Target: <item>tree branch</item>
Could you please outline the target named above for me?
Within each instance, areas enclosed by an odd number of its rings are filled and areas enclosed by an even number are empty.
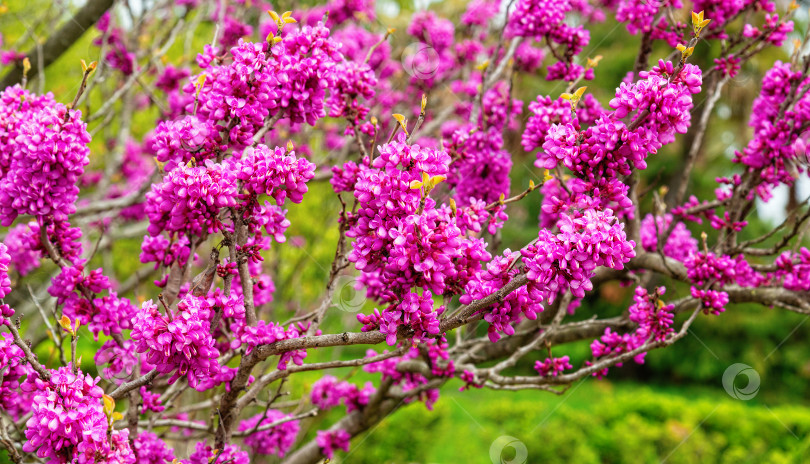
[[[112,7],[114,0],[89,0],[84,6],[40,47],[35,46],[25,54],[31,62],[41,63],[36,67],[32,67],[28,72],[28,80],[38,75],[41,68],[45,68],[54,62],[65,52],[91,27],[97,22],[106,11]],[[15,65],[4,77],[0,85],[0,89],[20,83],[23,77],[23,67],[21,62]]]

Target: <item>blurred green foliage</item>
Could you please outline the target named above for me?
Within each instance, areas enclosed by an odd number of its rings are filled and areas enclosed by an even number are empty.
[[[355,464],[397,464],[418,463],[431,464],[508,462],[519,454],[520,445],[504,448],[501,454],[493,443],[500,436],[513,437],[526,447],[527,455],[527,463],[678,463],[803,463],[810,447],[810,407],[778,407],[732,399],[723,392],[687,389],[665,391],[634,385],[586,380],[572,386],[571,391],[560,397],[528,391],[515,393],[474,391],[460,393],[449,389],[432,413],[420,405],[408,406],[387,418],[380,426],[353,441],[353,448],[339,461]],[[492,446],[502,461],[489,461]]]

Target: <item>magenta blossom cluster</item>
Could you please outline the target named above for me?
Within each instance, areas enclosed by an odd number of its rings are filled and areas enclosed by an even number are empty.
[[[622,83],[609,106],[614,109],[614,116],[619,120],[635,112],[632,122],[640,127],[638,131],[634,131],[637,138],[623,138],[626,144],[642,143],[645,133],[655,136],[650,142],[651,153],[655,153],[659,146],[673,142],[675,133],[685,133],[691,121],[690,111],[693,105],[691,95],[701,92],[702,74],[698,67],[690,64],[676,65],[668,61],[659,60],[658,64],[649,71],[643,71],[639,73],[640,80],[632,84]],[[651,115],[645,119],[641,113],[647,109]],[[636,165],[640,170],[644,167]]]
[[[146,194],[146,213],[149,218],[148,232],[153,237],[166,230],[171,234],[182,235],[186,234],[201,235],[221,230],[222,224],[219,215],[221,208],[236,206],[237,186],[235,172],[209,160],[200,166],[182,165],[168,173],[161,184],[153,184],[151,191]]]
[[[509,30],[512,35],[533,38],[540,40],[548,36],[555,35],[560,42],[566,41],[566,36],[572,33],[563,30],[565,16],[567,12],[571,11],[573,2],[566,0],[561,1],[541,0],[520,0],[515,7],[515,11],[510,15]]]
[[[396,292],[400,288],[403,292],[409,287],[419,286],[427,289],[438,295],[449,292],[458,292],[479,268],[479,263],[490,258],[482,239],[466,237],[455,222],[443,214],[443,210],[431,207],[420,214],[411,214],[401,219],[397,227],[389,230],[389,237],[392,241],[390,250],[381,273],[382,280],[393,283],[387,288]]]
[[[342,165],[333,166],[331,169],[333,175],[329,181],[335,193],[350,192],[354,192],[354,187],[357,182],[361,170],[365,170],[369,168],[370,161],[368,157],[363,157],[359,164],[352,161],[348,161]]]
[[[483,384],[476,377],[474,373],[468,370],[463,370],[461,374],[459,375],[459,379],[463,381],[464,385],[458,389],[461,391],[469,390],[471,388],[476,388],[478,389],[483,388]]]
[[[510,14],[507,26],[506,33],[510,36],[531,38],[537,41],[561,46],[565,48],[565,60],[556,62],[548,68],[547,80],[560,80],[573,81],[581,77],[593,78],[593,72],[585,76],[585,68],[573,62],[572,57],[578,54],[586,47],[590,40],[590,33],[583,26],[571,26],[565,20],[567,13],[575,9],[582,10],[585,2],[580,2],[568,0],[520,0],[516,2],[514,11]]]
[[[257,325],[250,325],[238,319],[234,321],[234,330],[236,337],[235,343],[241,343],[246,345],[246,352],[249,353],[256,347],[260,345],[271,344],[279,341],[298,338],[307,333],[308,324],[303,323],[295,324],[291,324],[285,329],[282,325],[261,320],[257,321]],[[280,357],[277,367],[280,370],[285,370],[290,361],[297,365],[302,365],[307,355],[306,350],[291,350],[283,353]]]
[[[469,2],[465,11],[460,18],[462,24],[471,25],[486,26],[488,23],[498,12],[500,1],[498,0],[473,0]]]
[[[617,221],[610,210],[600,211],[592,210],[584,210],[581,215],[573,216],[563,215],[559,222],[559,233],[555,234],[545,229],[540,231],[538,241],[521,251],[529,280],[535,282],[551,302],[557,295],[569,291],[576,297],[580,298],[593,288],[590,280],[596,267],[603,266],[620,270],[635,254],[635,243],[627,239],[624,230],[624,224]]]
[[[565,184],[555,177],[544,182],[541,188],[543,198],[539,220],[542,228],[553,228],[564,214],[578,214],[577,211],[592,209],[600,210],[605,209],[612,209],[619,218],[633,218],[634,210],[633,204],[628,195],[629,187],[620,180],[601,177],[593,180],[585,180],[577,178],[566,179]]]
[[[365,386],[361,389],[355,385],[345,381],[339,381],[333,376],[326,375],[314,383],[310,392],[310,400],[312,404],[323,410],[328,410],[338,405],[342,401],[346,408],[348,413],[368,404],[370,397],[376,390],[371,382],[367,382]]]
[[[677,216],[687,221],[694,222],[698,224],[702,224],[704,219],[708,221],[712,227],[719,230],[723,228],[725,216],[721,218],[714,209],[707,199],[702,202],[692,194],[684,204],[677,206],[672,209],[673,216]],[[717,178],[716,181],[731,187],[726,189],[718,187],[715,191],[718,200],[722,201],[730,198],[732,193],[731,189],[741,184],[741,176],[735,175],[730,179]],[[740,226],[743,226],[748,223],[743,222]],[[736,227],[738,224],[730,224]]]
[[[54,278],[51,285],[48,290],[51,295],[57,298],[57,303],[62,303],[75,296],[74,292],[78,289],[86,289],[93,293],[99,293],[110,288],[111,286],[109,279],[103,274],[100,268],[84,274],[84,266],[82,262],[78,262],[72,266],[66,266],[62,268],[60,274]]]
[[[326,106],[324,101],[329,90],[335,87],[336,64],[342,60],[338,44],[330,38],[330,30],[320,23],[314,26],[305,26],[298,31],[284,35],[282,42],[278,45],[271,48],[269,52],[273,58],[273,74],[279,83],[276,88],[278,97],[270,104],[272,114],[282,110],[293,123],[306,123],[313,126],[318,119],[326,116]]]
[[[167,171],[193,158],[199,162],[219,156],[230,147],[241,148],[253,145],[253,140],[270,119],[288,118],[291,124],[307,123],[311,125],[326,115],[327,95],[335,105],[357,95],[368,96],[374,78],[362,72],[356,75],[354,65],[338,66],[344,58],[339,51],[340,44],[330,38],[330,31],[321,23],[292,30],[288,29],[282,34],[280,43],[250,42],[241,39],[224,55],[218,47],[207,45],[197,61],[204,72],[176,91],[170,92],[171,114],[176,120],[160,122],[151,139],[151,146],[160,161],[165,161]],[[355,77],[369,77],[368,83],[358,88]],[[237,25],[231,17],[227,15],[232,25]]]
[[[480,230],[481,224],[473,225],[469,214],[460,222],[452,208],[438,207],[428,193],[445,178],[451,158],[446,152],[407,143],[402,133],[396,140],[379,147],[381,155],[368,166],[364,163],[348,165],[335,173],[339,176],[332,184],[338,190],[344,189],[354,180],[354,195],[360,207],[347,218],[350,227],[345,235],[355,239],[346,258],[362,271],[360,282],[366,287],[368,295],[381,302],[390,304],[387,309],[374,311],[371,315],[359,315],[357,319],[364,324],[363,330],[381,329],[390,345],[400,336],[422,340],[439,333],[438,316],[444,308],[433,309],[432,295],[460,293],[468,281],[479,271],[481,262],[491,258],[482,239],[466,236],[467,227],[476,227]],[[475,216],[482,221],[487,219],[483,213]],[[423,292],[412,292],[420,287]]]
[[[57,298],[57,304],[62,305],[62,314],[86,327],[87,325],[97,340],[100,333],[107,335],[120,334],[122,330],[131,329],[130,321],[135,309],[129,299],[119,298],[116,292],[112,291],[112,285],[109,279],[103,274],[103,270],[99,268],[85,273],[84,260],[77,260],[75,264],[62,267],[61,272],[52,280],[52,284],[48,289],[49,294]],[[109,293],[104,296],[97,295],[105,291]]]
[[[672,327],[674,320],[674,305],[666,305],[660,298],[665,292],[665,287],[659,287],[651,295],[642,287],[637,287],[633,298],[634,302],[629,309],[630,320],[638,325],[634,332],[620,334],[607,327],[600,338],[592,342],[591,347],[592,353],[595,359],[614,357],[621,354],[634,351],[648,342],[663,341],[675,331]],[[633,357],[634,361],[639,364],[643,364],[646,352],[640,352]],[[593,376],[604,377],[609,369],[605,368],[594,372]],[[623,363],[617,363],[616,366],[621,367]],[[591,361],[585,364],[591,365]]]
[[[784,288],[798,292],[803,292],[810,291],[810,250],[802,246],[798,253],[785,252],[778,256],[773,263],[777,270],[769,275],[770,279],[781,283]]]
[[[0,384],[0,408],[17,421],[30,410],[32,404],[26,393],[20,391],[20,381],[33,371],[25,361],[25,353],[13,341],[10,335],[0,335],[0,371],[3,375]]]
[[[778,47],[786,40],[789,33],[793,31],[794,25],[792,21],[780,21],[779,15],[777,14],[765,14],[765,21],[761,28],[754,27],[751,23],[746,23],[743,28],[743,36],[747,38],[761,39],[765,42]],[[767,2],[770,4],[772,13],[774,5],[772,2]]]
[[[141,247],[141,253],[139,257],[142,263],[154,262],[157,270],[161,265],[168,268],[175,264],[182,268],[185,266],[191,256],[190,244],[187,236],[181,235],[171,240],[162,234],[154,236],[144,235]]]
[[[701,286],[716,283],[720,285],[724,285],[733,282],[735,278],[735,261],[730,257],[725,255],[719,256],[710,252],[697,252],[690,255],[684,262],[689,279],[695,284]]]
[[[505,211],[505,206],[501,205],[490,206],[484,200],[471,198],[470,204],[465,207],[457,208],[455,212],[457,226],[468,234],[476,234],[480,233],[484,230],[493,235],[499,230],[503,228],[505,221],[509,219]],[[449,215],[453,214],[452,208],[448,206],[443,205],[444,213]],[[450,208],[449,213],[445,208]]]
[[[610,357],[633,351],[642,346],[645,340],[637,336],[633,333],[620,334],[611,330],[610,328],[606,328],[604,334],[598,339],[593,341],[590,348],[595,359]],[[643,352],[635,355],[632,359],[638,364],[643,364],[647,352]],[[594,376],[600,378],[606,376],[608,372],[608,367],[594,372]],[[624,363],[616,363],[616,367],[621,367]],[[591,361],[587,361],[585,365],[592,365]]]
[[[208,308],[203,299],[189,295],[178,304],[177,310],[166,309],[166,315],[162,314],[151,300],[143,303],[142,307],[133,318],[131,337],[135,344],[136,351],[145,354],[148,362],[154,365],[158,372],[171,375],[169,382],[174,383],[179,377],[187,377],[189,384],[192,388],[204,388],[209,380],[220,381],[229,380],[228,376],[229,370],[220,365],[217,361],[219,354],[211,334]]]
[[[810,250],[803,246],[798,253],[785,252],[778,257],[774,263],[777,270],[769,275],[772,280],[781,281],[784,288],[795,291],[810,291]]]
[[[378,88],[383,85],[388,91],[390,84],[387,79],[399,70],[400,66],[391,56],[391,44],[387,41],[382,41],[382,34],[376,34],[356,24],[349,23],[340,29],[332,31],[332,38],[341,44],[340,51],[346,59],[355,62],[366,62],[378,78]]]
[[[224,449],[218,450],[210,445],[209,446],[205,440],[195,445],[195,451],[191,454],[187,460],[183,460],[181,464],[210,464],[217,462],[232,464],[250,464],[250,458],[247,452],[241,450],[238,446],[230,444],[225,444]]]
[[[629,175],[632,168],[646,169],[645,158],[673,140],[675,133],[685,133],[691,121],[692,95],[700,91],[701,72],[695,65],[687,64],[682,67],[676,67],[670,62],[661,62],[649,72],[640,72],[641,80],[632,84],[623,83],[617,90],[615,98],[609,103],[614,112],[604,114],[594,125],[584,131],[579,131],[572,123],[551,125],[536,165],[550,170],[561,164],[580,177],[592,180],[602,176],[613,178],[620,175]],[[621,119],[631,116],[631,123],[627,126]]]
[[[274,99],[278,99],[279,95],[275,88],[279,82],[269,66],[266,54],[268,45],[264,43],[253,43],[240,40],[238,45],[230,50],[233,60],[229,65],[208,67],[208,76],[200,94],[199,114],[228,132],[229,141],[238,145],[248,145],[251,141],[252,137],[263,125]],[[227,126],[223,127],[228,121],[234,121]],[[207,83],[210,79],[210,88]]]
[[[7,234],[3,239],[3,243],[7,246],[10,259],[11,266],[20,276],[24,276],[40,266],[40,253],[33,248],[31,226],[28,224],[17,224],[9,229]]]
[[[408,371],[402,372],[396,368],[400,363],[419,358],[428,362],[431,374],[436,377],[453,377],[456,372],[453,361],[449,359],[448,351],[449,346],[445,338],[443,336],[426,341],[421,349],[414,345],[404,355],[385,359],[381,361],[367,364],[363,369],[370,373],[381,373],[381,380],[389,380],[405,392],[422,387],[423,389],[418,396],[406,398],[405,403],[409,403],[415,400],[423,401],[428,409],[431,409],[439,397],[439,390],[435,388],[424,390],[424,385],[428,383],[428,378],[421,373]],[[372,357],[378,354],[373,350],[367,350],[366,357]]]
[[[174,454],[172,449],[168,448],[166,444],[157,435],[152,432],[146,431],[141,431],[133,442],[132,447],[137,457],[139,464],[164,464],[175,459]]]
[[[413,87],[430,88],[434,87],[453,71],[455,60],[453,54],[453,48],[455,27],[452,21],[440,17],[433,11],[426,10],[414,13],[407,29],[408,34],[418,40],[419,44],[410,53],[406,53],[403,57],[403,65],[411,76],[410,82]]]
[[[0,95],[0,138],[3,146],[0,150],[0,225],[9,226],[18,215],[51,216],[62,221],[75,211],[75,204],[79,191],[76,184],[88,162],[90,136],[86,129],[86,124],[80,120],[81,112],[67,109],[64,105],[55,102],[52,95],[37,96],[17,85],[4,89]]]
[[[118,70],[125,76],[131,75],[136,69],[137,63],[135,54],[127,48],[124,35],[124,30],[119,27],[113,27],[111,24],[111,16],[110,12],[106,12],[98,21],[96,25],[97,29],[102,33],[97,39],[93,41],[93,45],[103,48],[107,52],[104,56],[104,61],[106,65]]]
[[[374,108],[376,115],[394,112],[395,106],[404,100],[403,92],[395,88],[391,78],[396,72],[401,70],[401,64],[391,56],[391,45],[379,34],[375,34],[352,22],[348,22],[339,29],[332,29],[331,39],[340,44],[340,51],[344,58],[334,67],[334,85],[327,99],[329,114],[342,118],[349,123],[345,130],[341,128],[342,124],[337,122],[324,122],[320,127],[324,132],[324,144],[326,149],[331,150],[343,149],[347,144],[346,135],[352,135],[357,130],[372,137],[374,131],[389,131],[395,121],[384,119],[378,122],[377,130],[367,117],[370,109]],[[326,22],[332,24],[331,15]],[[320,9],[316,7],[312,11]]]
[[[260,144],[255,149],[249,148],[245,151],[243,159],[234,166],[237,171],[237,177],[248,191],[254,195],[267,195],[273,197],[279,206],[283,205],[287,198],[296,203],[300,203],[307,190],[306,183],[314,177],[315,165],[302,157],[296,157],[295,151],[288,151],[281,147],[273,149]]]
[[[629,313],[630,320],[638,324],[637,335],[642,338],[657,341],[665,340],[668,336],[674,332],[672,328],[674,317],[673,310],[675,305],[667,305],[660,299],[664,294],[666,289],[662,287],[657,288],[651,296],[643,287],[637,287],[633,298],[635,303],[629,307]]]
[[[485,131],[463,128],[456,130],[446,144],[448,152],[452,154],[454,162],[450,165],[448,179],[448,186],[455,189],[455,196],[457,203],[461,206],[465,206],[474,200],[479,199],[489,203],[497,201],[501,195],[509,194],[510,186],[509,173],[512,167],[511,155],[503,148],[503,140],[500,129],[493,127]]]
[[[90,300],[77,300],[83,303],[70,307],[66,305],[62,312],[75,320],[88,319],[87,325],[89,330],[93,333],[96,338],[102,333],[106,335],[120,334],[122,330],[130,329],[131,315],[135,314],[136,308],[128,298],[119,298],[116,292],[110,291],[109,294],[99,298],[94,298],[92,302],[92,306],[88,312],[80,311],[87,308],[84,303]],[[78,310],[76,313],[68,314],[70,309]]]
[[[453,219],[442,209],[437,209],[435,201],[424,194],[428,186],[417,186],[413,182],[422,182],[425,177],[435,184],[446,176],[450,159],[446,152],[407,144],[403,133],[396,140],[379,147],[381,153],[369,167],[359,166],[353,193],[360,206],[348,219],[350,227],[345,235],[354,239],[347,259],[363,272],[363,281],[380,291],[369,291],[378,294],[383,302],[400,301],[413,287],[422,287],[436,294],[462,288],[482,260],[490,259],[481,240],[465,238]]]
[[[693,11],[702,11],[707,18],[712,18],[713,23],[722,25],[740,13],[743,8],[749,4],[754,3],[767,11],[773,12],[774,4],[768,0],[723,0],[719,1],[699,0],[693,0]],[[721,28],[719,33],[721,38],[727,37],[724,31]]]
[[[554,179],[543,183],[544,196],[540,219],[542,227],[554,227],[564,217],[592,209],[597,211],[614,210],[617,217],[632,218],[634,209],[628,194],[629,189],[622,177],[630,175],[633,169],[646,169],[645,159],[664,145],[673,142],[675,133],[685,133],[691,120],[692,94],[700,92],[701,74],[698,68],[690,64],[680,65],[660,61],[651,71],[639,73],[640,80],[634,83],[622,83],[609,105],[615,111],[605,112],[594,102],[585,104],[582,111],[564,110],[561,100],[540,99],[532,106],[533,115],[523,135],[524,148],[532,150],[542,143],[535,166],[550,170],[562,165],[572,171],[575,177],[569,180]],[[580,126],[580,118],[593,123],[583,131]]]
[[[516,70],[529,73],[533,73],[542,66],[542,64],[546,56],[544,49],[535,46],[529,42],[522,42],[517,48],[514,55],[514,62]]]
[[[327,102],[330,108],[329,117],[343,117],[349,121],[352,128],[357,127],[360,131],[369,135],[373,135],[374,129],[370,122],[364,122],[370,110],[367,102],[371,101],[375,95],[375,91],[378,81],[371,67],[366,63],[359,63],[352,61],[345,61],[338,64],[335,71],[336,77],[332,92]]]
[[[668,9],[676,9],[684,7],[681,0],[662,0],[658,1],[636,0],[619,0],[608,4],[614,7],[617,21],[626,23],[626,30],[632,34],[647,33],[654,40],[664,40],[672,47],[677,46],[687,26],[679,21],[672,25],[662,13]],[[694,11],[703,11],[696,6],[692,7]],[[711,19],[715,16],[706,15]],[[742,3],[738,0],[731,1]]]
[[[119,383],[131,375],[139,364],[139,359],[134,350],[134,343],[130,340],[125,340],[120,344],[114,340],[107,340],[96,353],[93,359],[99,367],[105,366],[100,372],[104,378]],[[151,367],[147,364],[141,364],[142,368]]]
[[[217,132],[224,132],[231,144],[238,146],[246,146],[251,144],[253,136],[264,124],[274,100],[280,98],[276,88],[279,82],[269,66],[267,56],[267,44],[247,42],[240,39],[238,45],[229,50],[233,62],[217,65],[221,61],[215,50],[209,49],[213,54],[214,62],[201,63],[201,67],[205,68],[205,72],[196,82],[192,81],[183,88],[186,98],[185,112],[199,117],[202,121],[196,125],[202,131],[207,132],[213,129]],[[216,148],[216,135],[198,147],[204,158],[207,148]],[[187,139],[185,143],[193,147],[192,141]],[[181,135],[194,135],[194,132],[186,132]],[[182,129],[176,126],[167,128]]]
[[[536,361],[534,368],[540,375],[545,377],[550,376],[555,377],[562,373],[565,369],[571,369],[574,367],[570,364],[570,360],[569,356],[564,356],[557,358],[547,358],[543,361]]]
[[[167,64],[157,78],[155,82],[155,87],[167,93],[178,90],[183,81],[189,77],[191,73],[188,69],[177,68],[171,64]]]
[[[693,284],[691,291],[692,297],[700,300],[705,310],[716,315],[724,311],[729,299],[727,292],[721,290],[724,286],[734,283],[744,287],[754,287],[760,285],[764,279],[761,275],[754,271],[742,255],[733,258],[727,255],[719,255],[709,252],[697,252],[689,255],[684,261],[688,277]]]
[[[363,325],[362,331],[377,329],[386,336],[386,342],[390,345],[396,344],[399,329],[401,326],[406,330],[408,338],[418,341],[440,334],[439,316],[444,312],[444,306],[435,309],[431,292],[426,289],[422,295],[413,292],[407,293],[404,297],[381,312],[377,309],[370,315],[359,314],[357,318]]]
[[[284,457],[295,442],[300,429],[299,420],[290,420],[261,431],[256,430],[260,427],[265,427],[289,417],[290,416],[272,408],[264,412],[242,421],[239,426],[240,431],[249,433],[244,442],[255,454],[270,455]]]
[[[162,405],[160,401],[160,394],[151,392],[146,386],[142,386],[139,391],[141,398],[142,406],[141,411],[142,415],[146,413],[146,411],[161,412],[165,410],[165,406]]]
[[[328,19],[327,26],[332,27],[346,23],[352,24],[356,21],[373,21],[376,17],[374,0],[332,0],[323,5],[317,6],[307,11],[303,21],[308,24],[313,24],[321,21],[327,15]]]
[[[11,281],[9,275],[9,265],[11,262],[11,257],[8,248],[5,243],[0,243],[0,300],[11,293]]]
[[[321,431],[317,431],[316,443],[320,448],[322,453],[330,460],[334,457],[335,450],[340,449],[345,452],[349,452],[350,440],[351,436],[346,430],[340,429],[335,430]]]
[[[14,85],[0,92],[0,225],[14,225],[0,245],[0,323],[12,332],[11,286],[49,257],[55,271],[47,287],[64,340],[54,359],[26,359],[26,339],[0,334],[0,410],[26,429],[16,430],[23,452],[53,463],[247,464],[253,459],[334,458],[377,419],[374,406],[421,401],[431,410],[442,383],[459,377],[463,388],[519,389],[561,384],[590,373],[602,377],[619,359],[643,364],[647,350],[674,342],[676,305],[665,302],[655,274],[683,282],[691,291],[683,298],[714,314],[751,296],[743,288],[766,287],[765,297],[810,291],[810,250],[786,251],[772,263],[749,264],[745,257],[782,252],[748,252],[758,239],[737,243],[751,202],[805,173],[810,107],[807,72],[793,63],[778,63],[766,75],[750,121],[754,139],[733,156],[744,172],[717,179],[716,199],[701,203],[695,196],[675,208],[648,213],[647,161],[690,128],[695,96],[702,90],[703,73],[688,60],[707,40],[724,39],[720,57],[704,56],[716,74],[709,87],[715,92],[765,46],[781,46],[793,26],[770,0],[514,0],[472,0],[456,21],[427,10],[417,12],[405,28],[410,46],[393,55],[389,32],[376,34],[374,0],[329,0],[324,6],[256,19],[265,2],[234,1],[214,4],[195,18],[217,25],[213,40],[197,56],[195,70],[178,68],[135,50],[135,32],[113,25],[110,13],[99,20],[105,70],[125,76],[112,100],[90,117],[94,123],[121,129],[118,140],[105,144],[111,155],[86,171],[89,135],[78,111]],[[291,291],[275,247],[288,241],[301,252],[311,237],[291,236],[289,212],[330,169],[312,164],[328,152],[325,162],[339,160],[329,181],[339,200],[339,240],[329,284],[351,264],[375,309],[356,318],[364,334],[321,334],[328,304],[312,312],[280,302],[271,274],[279,273],[280,290]],[[254,404],[270,381],[329,365],[304,362],[310,349],[384,339],[393,350],[354,361],[386,388],[323,375],[300,397],[320,416],[346,415],[341,421],[313,426],[287,404],[276,411]],[[600,58],[581,55],[591,40],[586,24],[604,20],[607,11],[642,40],[642,55],[603,108],[595,97],[575,89],[593,78]],[[565,322],[604,279],[638,284],[622,324],[582,335],[583,314]],[[100,382],[70,364],[54,371],[47,368],[74,349],[78,327],[102,339],[93,359],[110,395],[129,404],[128,422],[112,412]],[[149,223],[139,253],[145,268],[119,283],[92,264],[119,249],[114,240],[137,230],[138,223]],[[519,237],[503,229],[506,219],[523,220],[517,201],[539,208],[540,233],[520,250],[502,249]],[[512,196],[513,150],[520,141],[543,181]],[[563,97],[538,96],[523,109],[522,72],[562,82]],[[532,361],[535,378],[503,373],[534,346],[516,346],[534,335],[549,343]],[[114,119],[120,109],[161,114],[152,132],[139,141],[142,129]],[[579,371],[556,343],[569,341],[587,335],[592,356]],[[714,249],[695,239],[689,229],[704,220],[722,237]],[[139,308],[117,294],[142,293],[145,280],[165,291]],[[685,46],[645,70],[660,41]],[[195,446],[186,460],[166,446],[193,436]],[[170,8],[188,13],[204,5],[201,0],[175,0]],[[706,11],[694,14],[691,28],[676,9],[691,4]],[[91,254],[83,255],[82,230],[100,238]],[[209,395],[195,399],[176,396],[184,385]],[[464,335],[463,324],[486,322],[487,337],[477,328]],[[557,302],[558,318],[536,321]],[[460,335],[451,350],[445,331]],[[313,440],[294,453],[299,437]],[[213,404],[213,415],[193,412]],[[138,91],[122,92],[137,79]],[[765,21],[748,24],[761,11]],[[48,268],[28,278],[45,278]]]
[[[498,302],[483,310],[484,314],[484,320],[489,323],[488,334],[489,338],[493,343],[500,339],[500,332],[509,336],[515,333],[514,326],[522,320],[524,316],[531,320],[535,320],[538,312],[544,311],[542,302],[545,298],[545,293],[536,285],[522,286],[502,298]],[[460,298],[461,304],[469,304],[475,300],[481,299],[499,290],[521,271],[515,264],[519,257],[507,249],[502,256],[497,256],[488,262],[485,269],[468,282],[464,293]]]
[[[225,11],[223,16],[222,33],[218,43],[224,47],[229,47],[235,45],[239,39],[245,36],[251,35],[253,30],[252,26],[245,24],[239,14],[240,6],[237,4],[219,4],[210,15],[212,20],[218,19],[220,13],[219,9],[224,7]]]
[[[658,250],[659,246],[659,237],[666,236],[666,239],[663,244],[663,251],[664,255],[683,262],[691,253],[696,253],[698,249],[698,241],[694,238],[689,230],[683,222],[678,222],[672,227],[673,216],[671,214],[667,214],[663,217],[648,214],[641,222],[640,234],[641,244],[645,251],[654,252]],[[671,226],[673,231],[667,236]]]
[[[151,138],[152,151],[156,154],[157,160],[163,163],[165,171],[171,171],[179,165],[190,162],[193,158],[200,163],[215,156],[218,150],[223,150],[221,137],[216,127],[209,121],[201,119],[195,116],[187,116],[171,121],[159,121]]]
[[[23,447],[24,452],[35,452],[39,458],[47,458],[50,462],[65,464],[77,462],[88,463],[103,463],[134,464],[136,461],[128,442],[128,429],[112,431],[108,440],[108,419],[102,410],[102,398],[103,390],[97,384],[99,379],[83,374],[80,369],[75,375],[71,366],[66,366],[50,372],[50,380],[43,380],[36,374],[31,374],[22,386],[23,391],[29,391],[34,393],[31,418],[27,420],[25,434],[27,440]]]
[[[45,221],[44,227],[38,222],[29,222],[30,234],[27,238],[29,247],[34,251],[40,253],[42,257],[50,257],[41,239],[42,235],[42,228],[45,227],[45,234],[56,250],[60,253],[61,257],[68,261],[78,260],[82,252],[82,245],[80,240],[82,236],[82,232],[80,228],[76,227],[72,227],[68,221],[54,220],[56,221]]]
[[[576,109],[572,112],[570,102],[562,98],[553,100],[548,96],[538,96],[536,101],[530,103],[528,107],[531,114],[526,123],[521,142],[523,147],[526,151],[532,151],[541,148],[545,142],[549,129],[555,124],[574,124],[589,125],[594,123],[605,111],[591,94],[585,94]]]
[[[792,185],[799,173],[804,172],[808,150],[806,136],[802,132],[810,122],[810,96],[802,90],[807,88],[809,83],[801,70],[794,70],[789,63],[777,62],[763,77],[761,93],[753,103],[749,125],[754,130],[754,135],[744,149],[735,153],[734,161],[745,165],[748,171],[756,177],[755,188],[756,194],[765,200],[770,199],[772,187],[782,184]],[[785,108],[784,101],[795,92],[801,96],[798,102],[789,109]]]
[[[480,127],[503,129],[508,128],[513,130],[518,128],[523,106],[523,102],[517,99],[511,98],[510,86],[504,81],[498,81],[482,96],[482,109]]]

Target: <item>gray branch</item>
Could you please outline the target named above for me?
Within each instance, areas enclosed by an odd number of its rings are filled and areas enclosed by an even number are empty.
[[[41,46],[35,46],[26,53],[30,61],[39,65],[30,69],[27,76],[29,80],[36,76],[40,70],[45,68],[57,60],[64,53],[92,26],[99,20],[104,13],[112,7],[114,0],[89,0],[81,9]],[[3,78],[0,88],[5,88],[21,82],[23,77],[23,68],[21,63],[17,63]]]

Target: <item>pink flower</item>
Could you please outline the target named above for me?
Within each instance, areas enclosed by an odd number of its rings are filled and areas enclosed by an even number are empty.
[[[96,385],[99,379],[83,374],[80,369],[77,374],[72,374],[72,366],[69,365],[50,372],[50,381],[41,380],[37,374],[30,374],[23,386],[23,391],[33,392],[32,411],[33,415],[26,423],[25,435],[27,440],[23,447],[24,452],[35,452],[39,458],[48,458],[51,462],[67,464],[76,460],[89,463],[98,462],[135,463],[135,458],[129,446],[127,430],[113,431],[111,443],[108,439],[108,420],[102,409],[102,389]]]
[[[222,375],[228,375],[216,361],[219,355],[210,332],[210,310],[207,302],[203,299],[188,295],[179,303],[176,311],[168,310],[166,315],[161,314],[151,300],[144,303],[141,309],[137,312],[132,321],[133,328],[131,334],[137,352],[145,354],[148,362],[154,365],[160,373],[170,374],[169,382],[174,383],[179,377],[187,377],[190,387],[205,390],[207,380],[223,381]]]
[[[32,248],[32,239],[38,241],[38,237],[32,237],[32,230],[30,225],[26,224],[19,224],[10,228],[3,241],[8,249],[7,252],[10,257],[10,263],[21,276],[25,276],[30,272],[40,266],[40,253]]]
[[[543,361],[536,361],[534,368],[542,376],[550,376],[555,377],[563,372],[564,370],[573,368],[569,361],[569,356],[564,356],[559,358],[548,358]]]
[[[222,165],[208,160],[204,166],[193,167],[182,165],[168,173],[161,184],[152,184],[152,190],[146,194],[146,212],[150,223],[147,230],[151,236],[156,236],[164,230],[179,236],[189,233],[196,235],[215,232],[223,228],[219,215],[220,208],[236,206],[237,182],[235,173]]]
[[[0,243],[0,299],[1,299],[8,295],[11,291],[11,281],[9,275],[9,265],[11,261],[11,257],[8,252],[8,248],[5,243]]]
[[[300,428],[298,420],[293,421],[288,421],[265,430],[252,432],[246,437],[244,441],[247,446],[251,448],[254,453],[266,455],[272,455],[283,457],[294,444]],[[239,425],[239,431],[252,431],[260,427],[269,425],[290,416],[274,409],[270,409],[265,412],[259,414],[241,422]]]
[[[141,431],[133,442],[133,449],[138,458],[138,463],[153,464],[164,464],[175,459],[173,450],[167,447],[165,443],[154,433],[146,431]]]
[[[17,86],[6,88],[0,95],[0,118],[3,122],[0,131],[0,140],[3,146],[0,150],[0,225],[9,226],[18,215],[51,216],[62,221],[75,211],[75,204],[79,191],[76,183],[89,162],[87,145],[90,140],[85,123],[80,120],[81,111],[69,110],[63,105],[55,102],[51,94],[39,97]]]
[[[195,444],[195,451],[189,456],[188,460],[183,461],[184,464],[211,464],[215,459],[224,463],[233,464],[250,464],[250,458],[247,452],[243,451],[237,446],[232,444],[226,444],[222,450],[216,450],[204,440]]]
[[[334,451],[341,448],[344,452],[348,452],[350,443],[350,436],[348,432],[342,429],[336,429],[338,430],[320,431],[317,432],[316,442],[325,456],[331,460],[334,456]]]

